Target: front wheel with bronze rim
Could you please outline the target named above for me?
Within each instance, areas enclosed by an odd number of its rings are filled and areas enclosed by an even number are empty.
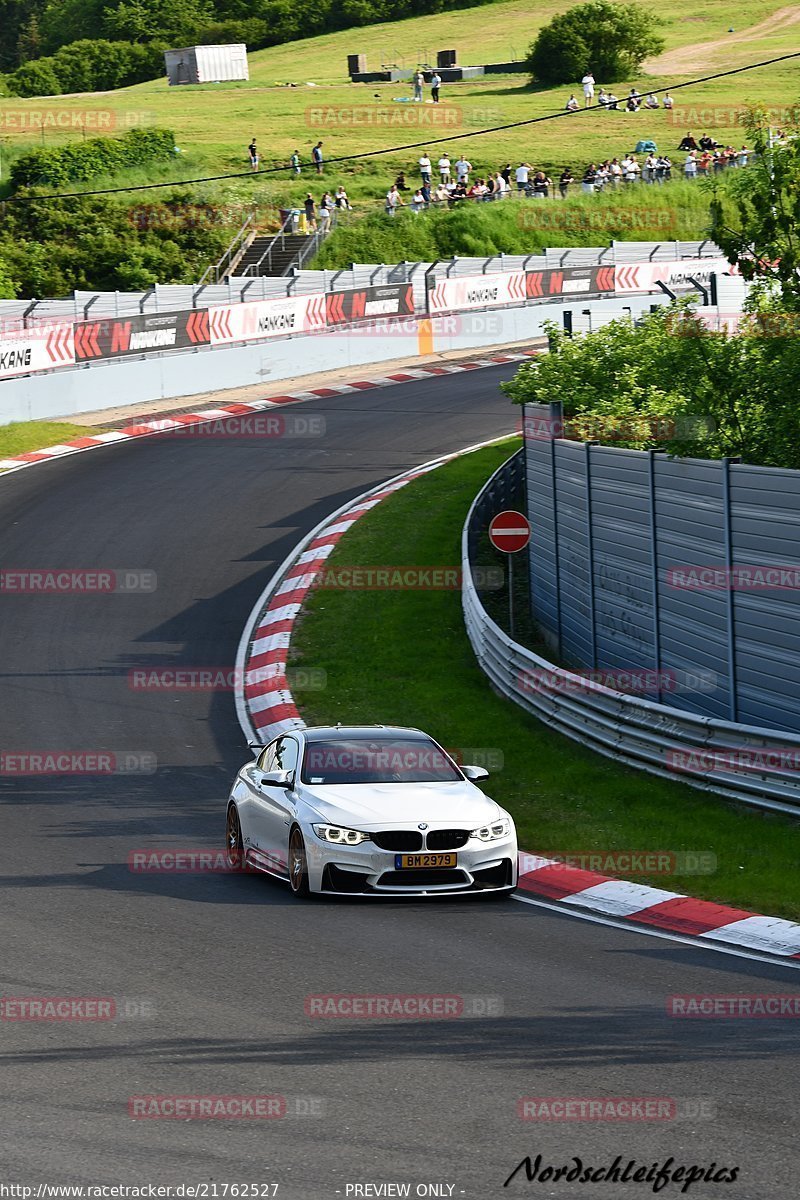
[[[231,804],[228,808],[226,826],[226,862],[230,871],[246,871],[246,867],[243,841],[240,821],[235,804]]]
[[[289,879],[292,892],[296,897],[307,897],[309,893],[309,886],[306,851],[302,832],[298,826],[294,826],[291,832],[289,840]]]

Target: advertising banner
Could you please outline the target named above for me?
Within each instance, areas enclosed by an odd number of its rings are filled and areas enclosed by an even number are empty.
[[[0,379],[71,365],[75,364],[75,349],[72,324],[55,324],[6,334],[0,332]]]
[[[440,280],[428,291],[428,312],[432,314],[506,305],[521,305],[526,301],[526,279],[524,271],[501,274],[472,275]]]
[[[95,360],[145,354],[164,350],[185,349],[197,345],[209,345],[208,309],[140,314],[76,323],[74,327],[75,358],[79,361]]]
[[[409,316],[414,314],[413,286],[410,282],[394,285],[367,286],[363,288],[346,290],[329,293],[326,297],[326,323],[330,326],[363,319],[383,319],[398,316]]]
[[[316,331],[325,327],[325,294],[320,292],[307,295],[286,297],[232,305],[209,308],[210,341],[212,346],[291,335]]]

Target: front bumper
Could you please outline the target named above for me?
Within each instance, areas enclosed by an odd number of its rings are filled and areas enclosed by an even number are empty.
[[[310,829],[306,841],[310,890],[329,894],[415,896],[455,893],[502,891],[515,887],[517,880],[517,844],[514,836],[491,843],[482,843],[473,838],[464,847],[453,852],[456,856],[456,866],[452,868],[429,868],[395,869],[395,852],[381,850],[369,841],[356,848],[323,843]]]

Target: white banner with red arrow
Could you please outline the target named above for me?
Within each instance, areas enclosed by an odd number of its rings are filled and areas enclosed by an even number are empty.
[[[502,274],[472,275],[437,281],[428,293],[428,310],[430,314],[452,311],[459,311],[504,305],[520,305],[526,302],[526,277],[524,272],[511,272]]]
[[[308,295],[288,297],[240,304],[211,307],[209,311],[209,325],[211,346],[312,332],[325,327],[325,294],[321,292]]]
[[[44,371],[75,364],[75,349],[73,328],[72,324],[59,323],[37,327],[7,335],[0,335],[0,379],[40,371]]]

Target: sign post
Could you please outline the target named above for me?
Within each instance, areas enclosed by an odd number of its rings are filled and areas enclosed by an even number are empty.
[[[489,539],[494,548],[508,555],[509,571],[508,588],[509,610],[509,635],[514,638],[513,573],[514,555],[525,548],[530,540],[531,526],[524,514],[513,510],[506,510],[494,516],[489,527]]]

